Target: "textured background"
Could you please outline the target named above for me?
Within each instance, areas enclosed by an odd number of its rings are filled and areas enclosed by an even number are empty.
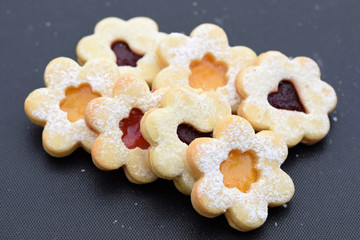
[[[360,50],[360,2],[355,0],[293,1],[187,1],[74,1],[70,0],[52,1],[24,1],[0,0],[0,102],[1,106],[0,129],[1,142],[0,189],[0,239],[61,239],[168,238],[190,239],[194,238],[273,239],[299,238],[314,239],[324,238],[345,239],[360,239],[360,181],[359,128],[360,110],[359,96]],[[226,30],[231,45],[246,45],[258,53],[270,50],[279,50],[292,57],[304,55],[314,58],[320,65],[323,79],[330,83],[337,91],[339,102],[337,108],[330,116],[332,128],[328,136],[318,144],[310,147],[300,145],[290,150],[288,159],[282,167],[292,177],[296,187],[295,196],[286,208],[270,209],[268,219],[262,227],[249,233],[242,233],[230,228],[223,216],[212,219],[202,217],[193,210],[189,198],[180,194],[170,181],[159,180],[151,184],[140,186],[128,183],[122,170],[111,172],[103,172],[95,168],[89,155],[80,149],[69,157],[58,159],[52,158],[43,150],[41,140],[42,128],[31,123],[24,114],[23,103],[26,97],[32,90],[44,86],[42,75],[46,65],[53,58],[64,56],[76,59],[75,46],[82,36],[91,34],[96,23],[106,16],[116,16],[126,19],[136,16],[148,16],[158,22],[161,31],[188,33],[199,24],[206,22],[216,23]]]

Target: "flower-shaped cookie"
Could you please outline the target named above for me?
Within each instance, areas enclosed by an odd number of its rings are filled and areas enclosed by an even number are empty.
[[[304,57],[298,57],[291,60],[279,52],[274,51],[270,51],[260,55],[257,62],[256,66],[250,67],[241,72],[237,78],[236,87],[243,100],[238,110],[238,115],[242,116],[248,120],[257,131],[268,129],[276,132],[284,138],[288,146],[291,147],[301,142],[307,144],[313,144],[325,137],[329,130],[330,124],[327,114],[335,108],[337,101],[336,93],[332,87],[320,79],[320,70],[318,66],[312,59]]]
[[[113,91],[113,98],[105,97],[95,99],[88,104],[85,113],[85,119],[90,128],[99,134],[92,147],[91,152],[94,164],[99,168],[103,170],[113,170],[124,166],[124,170],[129,181],[140,184],[143,183],[148,183],[156,180],[156,176],[151,172],[146,163],[146,155],[149,145],[142,136],[140,130],[140,121],[144,113],[153,108],[160,106],[161,99],[166,89],[160,89],[151,94],[146,82],[140,78],[130,75],[122,76],[116,84]]]
[[[102,20],[97,24],[93,35],[87,36],[81,39],[77,47],[78,62],[82,64],[91,59],[96,58],[106,58],[118,64],[121,75],[130,74],[135,74],[146,80],[150,84],[160,69],[155,52],[159,42],[167,35],[158,31],[158,26],[152,19],[144,17],[137,17],[125,21],[119,18],[111,17]]]
[[[224,97],[218,93],[213,91],[204,92],[186,87],[170,89],[164,96],[161,103],[161,108],[151,110],[145,114],[141,122],[141,131],[145,139],[151,144],[147,158],[149,165],[154,173],[159,177],[167,179],[174,180],[175,185],[183,194],[190,194],[194,182],[194,178],[189,173],[186,166],[186,151],[191,141],[198,137],[211,136],[214,128],[217,122],[224,117],[231,115],[230,106]]]
[[[263,131],[255,134],[251,125],[243,118],[236,116],[231,116],[225,118],[218,123],[214,131],[213,138],[199,138],[191,143],[187,152],[187,161],[190,172],[197,179],[191,194],[192,203],[197,212],[206,217],[214,217],[224,213],[230,225],[239,231],[249,231],[262,225],[266,220],[268,213],[268,207],[279,206],[289,201],[294,193],[294,186],[290,177],[279,168],[287,156],[287,147],[280,135],[270,131]]]
[[[236,111],[237,107],[241,100],[235,89],[235,80],[238,73],[246,67],[253,65],[257,56],[251,49],[242,46],[230,47],[228,41],[226,34],[220,27],[212,24],[202,24],[193,30],[190,37],[177,33],[173,33],[167,36],[160,44],[158,50],[158,55],[162,64],[165,68],[157,75],[153,82],[153,88],[158,88],[166,86],[176,87],[177,86],[190,86],[194,88],[200,88],[204,90],[214,90],[226,96],[232,107],[233,111]]]
[[[68,58],[61,57],[53,60],[47,65],[44,75],[46,88],[41,88],[34,91],[28,96],[25,102],[25,111],[30,120],[39,125],[44,126],[43,137],[43,145],[46,151],[51,155],[57,157],[67,156],[80,146],[89,152],[94,141],[97,135],[86,126],[83,115],[87,103],[94,98],[104,96],[111,96],[113,87],[120,76],[117,66],[111,61],[104,59],[98,59],[87,62],[82,68],[74,61]]]

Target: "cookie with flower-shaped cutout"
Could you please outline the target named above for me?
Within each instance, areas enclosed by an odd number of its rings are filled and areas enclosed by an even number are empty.
[[[167,35],[158,31],[158,26],[152,19],[144,17],[136,17],[125,21],[119,18],[113,17],[102,19],[95,27],[94,34],[85,37],[80,40],[77,46],[77,50],[78,61],[82,64],[91,59],[98,58],[106,58],[116,63],[119,67],[121,75],[130,74],[135,74],[146,80],[149,85],[160,69],[155,51],[159,42]]]
[[[148,164],[156,175],[165,179],[173,180],[178,190],[185,194],[190,194],[195,179],[189,174],[186,164],[186,151],[190,143],[196,138],[200,137],[211,136],[214,128],[217,122],[224,117],[231,115],[231,109],[225,97],[214,91],[203,92],[197,89],[193,89],[189,87],[180,87],[169,90],[164,96],[161,103],[161,108],[156,108],[151,110],[145,114],[141,122],[141,131],[144,137],[151,145],[148,152],[147,158]]]
[[[192,190],[191,196],[192,204],[198,213],[207,217],[214,217],[224,213],[230,225],[234,228],[241,231],[248,231],[260,227],[266,220],[268,213],[268,207],[279,206],[289,201],[294,193],[294,186],[291,178],[279,168],[286,158],[288,151],[286,144],[281,136],[271,131],[262,131],[256,134],[249,122],[238,116],[233,115],[222,119],[215,128],[212,138],[200,138],[193,141],[187,151],[187,161],[190,172],[197,180]]]
[[[104,97],[95,99],[89,103],[85,111],[85,116],[86,122],[92,130],[99,134],[94,143],[91,150],[92,158],[94,163],[99,169],[106,170],[114,170],[123,167],[126,175],[130,182],[139,184],[153,182],[156,178],[147,165],[146,160],[146,154],[150,145],[143,137],[140,131],[140,122],[144,113],[153,108],[160,107],[160,102],[163,95],[167,89],[160,89],[151,93],[149,87],[145,81],[138,77],[130,75],[125,75],[119,79],[114,88],[113,93],[113,97]]]
[[[25,100],[25,111],[30,120],[39,125],[44,127],[42,138],[45,150],[51,155],[57,157],[63,157],[69,155],[77,148],[81,146],[87,151],[90,152],[93,143],[97,135],[86,126],[83,115],[87,104],[92,99],[103,96],[111,96],[113,87],[120,76],[120,73],[115,63],[105,59],[98,59],[87,62],[83,67],[79,66],[76,62],[68,58],[61,57],[53,60],[47,65],[44,75],[46,88],[35,89]]]
[[[235,80],[238,73],[246,67],[253,65],[257,55],[249,48],[242,46],[229,47],[228,40],[226,34],[222,28],[212,24],[201,24],[192,31],[189,37],[179,33],[173,33],[167,36],[160,44],[157,52],[161,63],[165,68],[160,71],[153,82],[153,88],[158,88],[166,86],[176,87],[177,86],[189,86],[193,88],[199,88],[205,91],[214,90],[226,96],[232,107],[232,110],[236,112],[237,107],[241,100],[235,89]]]
[[[320,79],[320,70],[316,62],[309,58],[305,57],[298,57],[292,60],[281,53],[276,51],[270,51],[260,55],[255,66],[250,67],[241,72],[238,77],[236,86],[239,93],[244,99],[238,109],[238,115],[242,116],[248,120],[256,130],[271,130],[280,134],[285,140],[288,146],[291,147],[301,142],[305,144],[313,144],[319,141],[326,136],[330,128],[330,124],[328,114],[335,108],[337,101],[336,93],[330,85]]]

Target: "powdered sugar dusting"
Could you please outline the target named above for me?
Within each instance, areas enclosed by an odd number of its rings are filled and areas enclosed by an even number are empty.
[[[153,146],[150,156],[150,161],[153,168],[163,176],[169,179],[174,179],[185,174],[189,176],[188,178],[183,177],[183,181],[187,183],[187,189],[191,189],[195,180],[189,174],[186,165],[186,151],[188,147],[185,143],[181,142],[176,133],[178,125],[182,123],[190,124],[200,131],[207,132],[213,131],[218,121],[224,117],[231,115],[230,107],[225,99],[219,94],[215,92],[203,92],[187,87],[170,89],[164,96],[162,107],[164,108],[153,110],[144,121],[145,129],[141,129],[146,132],[147,139]]]
[[[228,81],[226,85],[222,87],[218,87],[216,91],[224,95],[227,99],[234,110],[241,101],[240,97],[237,93],[235,87],[235,80],[238,73],[244,68],[253,64],[256,57],[254,53],[250,50],[244,50],[240,53],[234,48],[229,47],[226,35],[223,30],[215,25],[204,24],[199,26],[192,32],[191,37],[186,37],[185,35],[178,33],[171,33],[167,39],[160,46],[160,50],[163,57],[169,62],[169,66],[161,71],[160,74],[168,72],[170,68],[176,71],[182,69],[189,72],[189,75],[185,78],[182,77],[178,79],[172,75],[172,81],[164,83],[165,85],[170,84],[171,87],[178,86],[189,86],[188,78],[191,72],[189,67],[192,61],[202,59],[205,54],[210,53],[219,61],[225,62],[228,66],[228,70],[226,74]],[[162,86],[161,80],[155,79],[156,83],[160,86]],[[174,47],[170,42],[179,42],[179,44]],[[235,56],[238,58],[234,59],[234,56],[240,54],[242,56]]]
[[[94,59],[101,58],[105,58],[111,61],[115,61],[115,56],[110,47],[112,43],[121,39],[127,42],[131,49],[144,56],[137,62],[137,67],[125,66],[119,66],[118,68],[122,75],[129,74],[134,74],[141,77],[150,84],[160,69],[155,52],[159,42],[167,35],[158,31],[158,26],[152,19],[144,17],[137,17],[125,21],[119,18],[111,17],[102,20],[96,25],[94,34],[83,38],[79,43],[77,49],[77,53],[80,59],[84,62]]]
[[[97,164],[106,169],[116,169],[124,165],[126,166],[126,173],[132,178],[139,182],[144,183],[150,182],[156,179],[155,175],[149,169],[145,161],[147,150],[138,148],[128,149],[122,141],[122,132],[119,127],[119,122],[123,119],[128,117],[131,109],[138,108],[144,113],[153,108],[160,107],[160,102],[165,91],[161,90],[151,93],[146,82],[133,76],[123,76],[117,83],[114,89],[114,94],[113,98],[101,98],[94,100],[89,104],[87,118],[89,125],[93,127],[100,135],[96,140],[95,145],[97,145],[93,153],[96,157]]]
[[[318,72],[318,68],[312,60],[303,57],[290,60],[280,53],[272,51],[263,54],[262,59],[259,66],[244,71],[240,80],[242,87],[238,86],[239,92],[248,96],[242,103],[241,108],[244,115],[258,130],[269,129],[275,131],[283,136],[289,147],[296,145],[305,136],[307,142],[317,141],[326,135],[329,130],[329,121],[327,115],[336,105],[336,94],[334,90],[331,86],[319,79]],[[295,87],[300,99],[306,110],[306,113],[286,110],[277,109],[271,106],[267,99],[268,93],[276,91],[280,80],[289,79]],[[248,115],[250,111],[257,114]]]
[[[199,180],[200,182],[195,194],[200,198],[205,199],[206,205],[202,207],[213,213],[220,214],[233,207],[231,218],[235,218],[239,221],[245,221],[244,224],[248,223],[261,225],[267,219],[267,207],[268,203],[279,203],[283,204],[291,199],[294,189],[291,178],[279,169],[280,165],[285,159],[287,154],[287,148],[285,142],[278,136],[272,133],[261,133],[255,134],[250,124],[240,117],[232,116],[219,122],[217,125],[222,127],[221,132],[217,132],[218,139],[214,139],[204,142],[194,142],[196,149],[192,158],[196,167],[200,172],[204,173],[204,177]],[[258,157],[256,167],[260,174],[258,180],[252,184],[251,188],[246,194],[235,188],[226,188],[223,182],[223,176],[220,170],[220,164],[227,159],[229,152],[234,149],[238,149],[243,152],[251,151]],[[243,214],[246,214],[245,220],[240,220],[244,218]]]
[[[81,84],[85,83],[90,85],[92,89],[104,96],[110,96],[112,87],[119,76],[116,65],[113,63],[109,64],[106,60],[101,60],[91,61],[82,68],[77,65],[73,60],[66,58],[57,58],[49,63],[46,69],[44,76],[45,82],[48,87],[36,90],[30,95],[26,101],[30,103],[31,107],[31,113],[29,117],[34,119],[46,122],[46,126],[44,130],[46,132],[45,145],[49,151],[53,151],[57,154],[61,154],[79,144],[89,151],[97,135],[86,127],[84,119],[80,119],[75,122],[70,122],[67,117],[67,113],[60,109],[60,103],[65,97],[65,92],[68,87],[77,87]],[[96,65],[96,71],[91,72],[90,65]]]

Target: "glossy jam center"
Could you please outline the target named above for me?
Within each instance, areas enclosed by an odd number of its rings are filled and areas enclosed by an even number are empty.
[[[252,183],[256,182],[258,177],[257,169],[256,171],[255,166],[255,156],[248,152],[242,152],[238,150],[232,150],[229,154],[227,159],[220,164],[220,170],[224,177],[223,182],[226,187],[231,188],[236,187],[241,191],[245,193],[250,189]]]
[[[281,80],[278,86],[278,90],[279,91],[268,94],[268,102],[274,107],[278,109],[282,109],[295,111],[304,112],[305,114],[305,110],[300,100],[295,88],[292,83],[288,80]]]
[[[137,62],[142,56],[137,54],[131,50],[127,44],[125,42],[121,41],[116,41],[118,42],[114,42],[111,47],[112,51],[115,53],[116,57],[116,62],[118,66],[130,66],[135,67],[137,66]]]
[[[212,132],[201,132],[196,130],[193,126],[183,123],[184,124],[180,124],[177,129],[177,134],[179,139],[186,144],[189,145],[194,139],[202,137],[212,137]]]
[[[120,129],[123,133],[122,140],[125,145],[128,149],[133,149],[137,147],[141,148],[142,149],[148,149],[150,145],[149,144],[143,137],[140,131],[140,122],[143,116],[143,114],[141,110],[136,108],[131,109],[131,110],[128,118],[125,118],[120,121],[119,126]]]
[[[84,112],[87,105],[92,99],[99,97],[101,97],[101,95],[97,93],[93,92],[91,86],[88,84],[83,84],[78,87],[79,88],[71,87],[67,88],[65,92],[65,97],[60,103],[60,109],[67,113],[67,117],[69,121],[74,122],[75,122],[80,119],[84,119]]]
[[[191,74],[189,78],[189,83],[191,87],[196,88],[201,88],[206,91],[209,90],[215,90],[219,87],[226,85],[228,80],[226,73],[228,69],[227,65],[223,62],[217,61],[213,55],[208,53],[200,60],[202,61],[196,60],[192,61],[190,65]]]

